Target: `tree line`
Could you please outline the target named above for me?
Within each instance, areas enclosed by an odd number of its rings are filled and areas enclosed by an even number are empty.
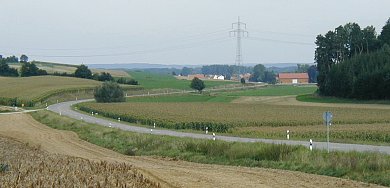
[[[332,31],[328,31],[325,35],[317,35],[316,42],[317,47],[315,53],[315,58],[319,74],[318,77],[319,93],[322,95],[350,98],[369,99],[390,99],[390,19],[388,19],[379,36],[372,25],[362,29],[357,23],[349,23],[343,26],[339,26]]]

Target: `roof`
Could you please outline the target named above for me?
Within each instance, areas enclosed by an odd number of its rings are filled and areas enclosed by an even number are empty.
[[[307,73],[279,73],[279,79],[308,79],[309,77]]]

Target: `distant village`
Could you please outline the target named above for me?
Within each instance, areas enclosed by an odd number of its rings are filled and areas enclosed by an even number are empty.
[[[305,84],[310,83],[309,81],[309,77],[308,73],[279,73],[275,75],[276,83],[283,84]],[[253,74],[247,73],[240,75],[238,79],[237,76],[233,76],[229,79],[228,79],[223,75],[214,75],[196,74],[192,74],[185,76],[180,75],[176,76],[179,79],[187,80],[191,80],[196,77],[203,80],[217,80],[215,81],[221,80],[225,80],[240,81],[241,77],[245,79],[245,83],[251,83],[250,79],[252,75]]]

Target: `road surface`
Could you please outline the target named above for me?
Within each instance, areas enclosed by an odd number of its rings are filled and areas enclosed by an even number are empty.
[[[47,109],[56,113],[76,119],[84,121],[90,123],[98,124],[103,126],[117,128],[122,130],[140,133],[146,133],[156,135],[165,135],[179,137],[187,137],[201,139],[213,139],[212,133],[206,134],[189,133],[179,132],[171,130],[165,130],[153,129],[152,132],[150,128],[140,127],[134,125],[124,124],[117,121],[98,118],[93,116],[80,113],[71,109],[72,105],[83,102],[91,101],[92,99],[87,100],[82,100],[65,102],[52,105],[50,105]],[[388,154],[390,155],[390,146],[380,146],[368,145],[354,144],[334,143],[330,143],[330,151],[347,151],[370,152],[378,152]],[[253,138],[247,138],[228,136],[222,136],[216,135],[216,139],[225,141],[234,142],[258,142],[276,144],[299,145],[305,146],[309,147],[309,141],[278,140],[269,139]],[[327,142],[317,142],[313,141],[313,149],[327,149]]]

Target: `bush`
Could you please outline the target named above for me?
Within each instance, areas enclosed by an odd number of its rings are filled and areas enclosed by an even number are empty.
[[[95,100],[98,102],[108,103],[109,102],[125,102],[124,93],[122,89],[117,83],[113,82],[104,82],[102,86],[96,88],[94,95]]]
[[[137,81],[133,79],[119,78],[116,82],[120,84],[133,85],[138,85],[138,81]]]

